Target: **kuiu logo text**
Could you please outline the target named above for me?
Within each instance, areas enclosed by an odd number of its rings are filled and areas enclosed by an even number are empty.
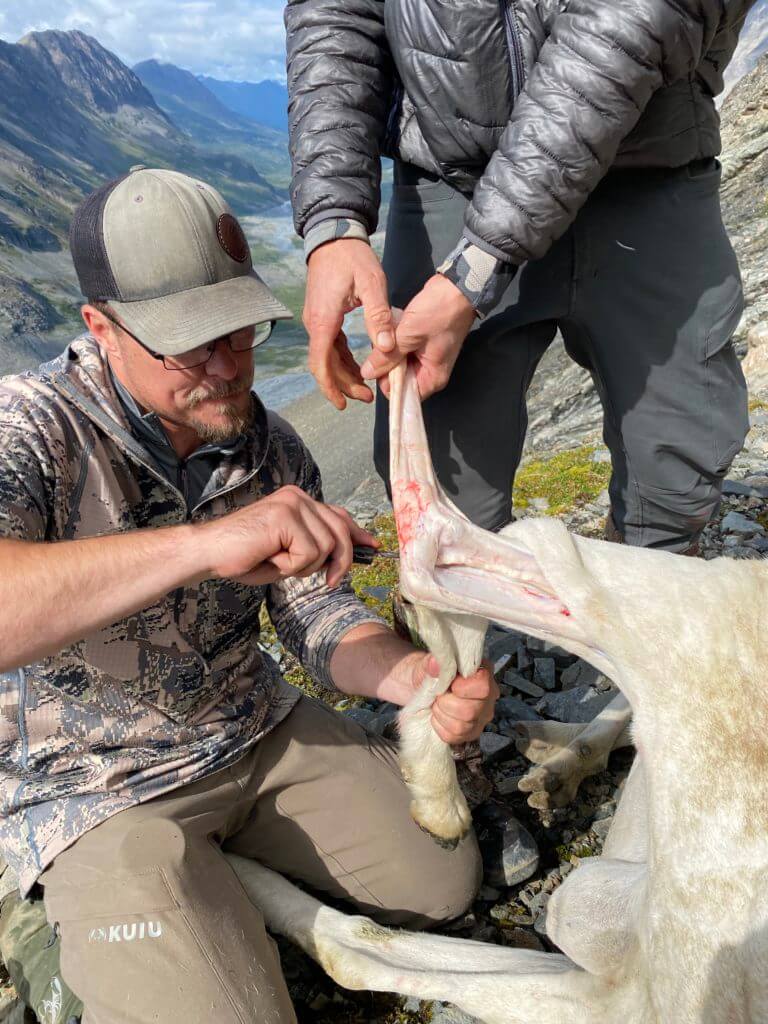
[[[129,924],[117,924],[92,929],[89,934],[88,942],[127,942],[149,938],[160,938],[162,934],[162,922],[142,921]]]

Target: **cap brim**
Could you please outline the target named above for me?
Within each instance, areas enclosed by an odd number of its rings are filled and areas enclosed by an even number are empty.
[[[129,302],[110,301],[109,305],[119,316],[129,331],[151,350],[162,355],[176,355],[243,327],[272,320],[291,319],[294,315],[272,293],[255,272],[224,281],[152,299]]]

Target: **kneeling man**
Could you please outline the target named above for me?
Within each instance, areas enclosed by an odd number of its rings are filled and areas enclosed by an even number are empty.
[[[447,853],[413,824],[394,749],[282,681],[277,665],[257,646],[264,603],[281,639],[319,683],[404,704],[433,664],[369,613],[345,581],[354,543],[377,543],[342,510],[322,503],[318,469],[299,437],[252,394],[254,350],[277,320],[291,315],[256,276],[242,229],[214,188],[175,172],[138,169],[89,196],[73,217],[71,242],[89,330],[52,363],[0,382],[0,763],[2,851],[18,876],[22,897],[43,897],[48,923],[60,940],[62,981],[83,1001],[85,1024],[294,1022],[295,1018],[273,944],[223,854],[228,851],[253,858],[385,922],[427,926],[461,913],[473,898],[480,864],[473,836]],[[492,715],[493,683],[486,671],[457,681],[434,712],[440,732],[457,743],[476,736]]]

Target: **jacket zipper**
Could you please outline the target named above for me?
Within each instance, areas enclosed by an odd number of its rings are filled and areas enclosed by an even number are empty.
[[[525,70],[518,23],[513,0],[500,0],[501,11],[504,23],[512,81],[512,103],[514,104],[523,88],[525,76]]]
[[[395,152],[404,91],[402,83],[397,75],[391,103],[388,115],[384,141],[382,149],[386,155],[393,156]]]

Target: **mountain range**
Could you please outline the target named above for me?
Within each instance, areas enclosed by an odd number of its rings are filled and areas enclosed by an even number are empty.
[[[274,268],[276,282],[288,304],[297,311],[301,303],[301,258],[287,218],[279,211],[286,204],[289,169],[286,132],[287,92],[281,83],[224,82],[150,59],[130,68],[93,38],[79,31],[32,32],[14,45],[0,40],[0,338],[0,374],[34,363],[60,347],[62,337],[74,329],[79,292],[66,248],[67,228],[75,205],[93,188],[137,164],[179,167],[209,180],[223,192],[241,216],[276,210],[267,230],[264,217],[252,225],[255,260]],[[759,266],[768,266],[768,213],[765,166],[768,159],[768,0],[756,0],[746,24],[726,82],[733,91],[722,108],[725,147],[724,210],[745,271],[753,319],[768,317],[760,302],[760,291],[768,293],[768,281]],[[387,188],[392,168],[385,166]]]
[[[199,150],[218,158],[235,155],[253,164],[274,183],[287,187],[289,176],[286,133],[261,121],[262,109],[254,99],[250,114],[243,114],[221,100],[208,84],[216,80],[199,79],[190,72],[169,64],[149,59],[134,66],[133,71],[168,117],[193,139]],[[272,82],[278,94],[282,95],[287,109],[287,89]],[[274,104],[262,112],[274,121]],[[248,83],[215,83],[221,85],[241,86]]]
[[[288,93],[285,85],[268,79],[257,83],[245,82],[223,81],[205,76],[198,76],[199,81],[229,109],[245,117],[284,132],[288,131]]]
[[[221,190],[239,214],[253,214],[286,202],[289,165],[286,134],[230,111],[190,73],[156,64],[141,71],[157,85],[157,99],[139,75],[93,38],[79,31],[32,32],[14,45],[0,40],[0,335],[4,340],[0,372],[37,360],[51,330],[70,318],[80,295],[66,249],[68,228],[74,206],[92,189],[138,164],[179,168],[209,181]],[[172,79],[181,81],[183,98],[175,95]]]

